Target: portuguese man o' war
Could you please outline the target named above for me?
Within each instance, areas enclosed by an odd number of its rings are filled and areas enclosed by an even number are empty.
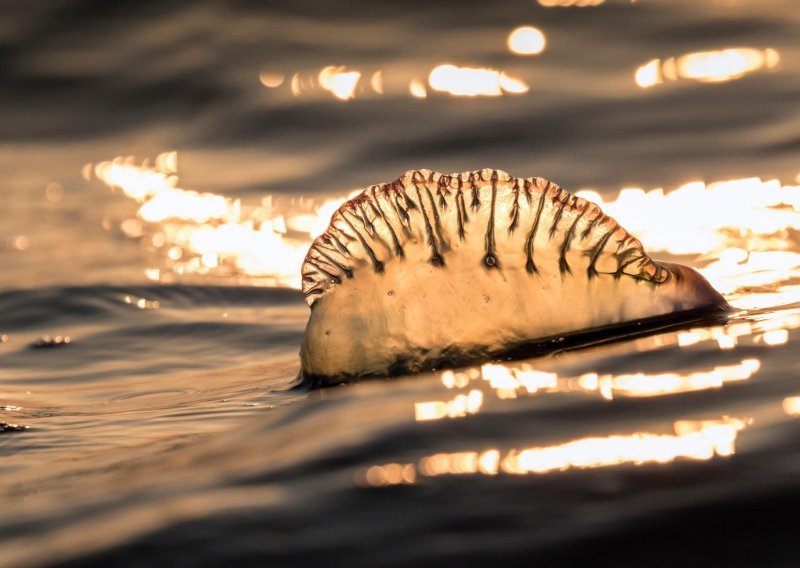
[[[311,245],[302,268],[303,292],[311,310],[301,349],[302,376],[327,384],[360,377],[392,375],[491,358],[527,345],[661,317],[688,317],[700,313],[719,313],[729,308],[726,302],[699,273],[689,267],[651,260],[639,241],[593,203],[575,196],[544,178],[515,178],[501,170],[483,170],[447,175],[427,170],[408,171],[393,183],[371,186],[339,208],[326,231]]]

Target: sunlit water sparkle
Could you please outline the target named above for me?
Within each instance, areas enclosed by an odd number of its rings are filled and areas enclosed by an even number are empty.
[[[483,2],[337,6],[282,1],[257,8],[200,2],[185,6],[21,4],[14,26],[0,26],[0,63],[9,88],[3,88],[0,160],[4,205],[0,210],[0,474],[0,566],[185,564],[284,565],[495,565],[791,565],[797,553],[789,522],[799,503],[797,351],[800,325],[800,162],[797,150],[798,13],[785,2],[737,2],[540,0],[521,7]],[[516,176],[543,176],[594,201],[636,236],[654,257],[695,266],[736,308],[727,319],[701,320],[545,356],[317,390],[297,388],[298,350],[308,311],[299,292],[299,267],[306,249],[337,207],[359,189],[417,167],[449,172],[495,166]]]

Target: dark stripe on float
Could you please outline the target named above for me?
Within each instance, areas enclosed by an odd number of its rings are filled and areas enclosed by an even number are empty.
[[[478,188],[475,182],[475,172],[471,172],[468,181],[470,182],[471,186],[472,197],[471,208],[475,210],[479,209],[480,203]]]
[[[383,272],[384,268],[383,263],[379,260],[377,258],[373,250],[367,243],[363,236],[343,214],[342,218],[353,230],[356,234],[362,246],[367,253],[373,265],[375,272]]]
[[[485,246],[486,254],[483,260],[486,267],[490,268],[499,268],[499,262],[495,253],[495,237],[494,233],[496,200],[497,188],[497,181],[498,177],[496,171],[494,171],[491,180],[491,199],[489,217],[487,225],[487,230],[485,238]]]
[[[594,266],[603,249],[613,233],[620,227],[615,222],[615,226],[604,235],[592,249],[590,253],[590,263],[587,269],[587,275],[590,281],[592,277],[599,275]]]
[[[376,213],[385,223],[391,235],[394,247],[394,254],[399,257],[404,257],[404,251],[392,226],[385,214],[381,206],[378,198],[376,194],[378,189],[374,188],[373,191],[373,202],[370,203]]]
[[[555,196],[553,200],[553,204],[558,208],[554,216],[549,232],[549,238],[552,239],[557,229],[557,226],[560,220],[564,210],[566,202],[566,200],[562,201],[560,198],[562,194],[567,194],[567,200],[569,196],[565,190],[559,188],[559,193]]]
[[[344,273],[347,278],[352,278],[353,274],[351,269],[343,265],[331,257],[320,248],[319,245],[315,245],[315,250],[318,254],[324,258],[330,263]]]
[[[560,249],[559,264],[559,269],[562,275],[567,274],[571,274],[571,270],[566,260],[566,255],[571,245],[571,242],[574,236],[574,232],[578,222],[580,221],[585,211],[584,209],[575,219],[566,233]]]
[[[420,201],[420,207],[424,221],[428,245],[432,248],[432,256],[430,260],[431,263],[437,266],[444,266],[444,261],[438,249],[436,241],[434,236],[432,227],[422,200],[421,193],[415,179],[413,182],[417,195]]]
[[[528,273],[537,273],[538,270],[533,259],[533,244],[544,205],[546,191],[542,191],[539,200],[533,224],[531,230],[526,238],[525,249],[527,259],[526,262],[526,269]]]
[[[519,218],[519,197],[520,191],[519,184],[519,180],[515,180],[512,190],[514,193],[514,201],[512,206],[512,210],[510,214],[510,219],[511,219],[508,230],[509,235],[513,234],[513,232],[517,226]]]
[[[341,284],[341,279],[337,276],[330,272],[326,270],[314,259],[308,259],[306,262],[312,265],[317,270],[322,273],[334,283],[337,284]]]
[[[434,219],[434,223],[433,225],[443,252],[449,248],[447,243],[443,236],[440,217],[433,195],[427,185],[424,187],[429,198]]]
[[[464,201],[463,193],[459,187],[456,197],[457,217],[458,225],[458,229],[459,239],[463,241],[465,237],[465,233],[464,226],[466,220],[468,220],[466,210],[466,206]]]

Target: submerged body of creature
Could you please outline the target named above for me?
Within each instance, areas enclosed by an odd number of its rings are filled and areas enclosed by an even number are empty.
[[[351,377],[376,376],[429,369],[450,362],[463,362],[501,354],[520,346],[562,336],[670,314],[722,311],[728,304],[694,269],[651,260],[639,241],[594,205],[541,178],[516,178],[496,169],[447,175],[427,170],[409,171],[392,183],[369,187],[336,211],[327,230],[313,242],[302,268],[303,290],[311,311],[300,352],[304,377],[336,383]]]

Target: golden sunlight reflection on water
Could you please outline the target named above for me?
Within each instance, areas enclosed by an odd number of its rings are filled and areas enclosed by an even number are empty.
[[[785,414],[791,416],[800,416],[800,396],[786,397],[782,402],[782,408]]]
[[[795,231],[800,230],[800,186],[783,185],[777,180],[762,181],[759,177],[708,183],[690,182],[669,192],[659,189],[649,191],[639,188],[623,188],[615,200],[606,202],[595,191],[578,191],[578,195],[595,202],[641,240],[647,251],[698,255],[698,260],[712,260],[700,272],[723,294],[731,294],[745,287],[773,285],[800,276],[800,253],[790,249],[797,248]]]
[[[283,84],[285,80],[285,74],[281,73],[270,72],[263,69],[259,75],[259,79],[264,86],[270,88],[276,88]]]
[[[626,435],[593,436],[551,445],[507,449],[491,448],[471,451],[443,452],[424,456],[414,462],[376,464],[356,473],[356,482],[362,486],[373,487],[417,483],[426,478],[468,474],[493,476],[500,474],[514,475],[543,474],[574,469],[584,469],[624,465],[665,464],[680,460],[706,460],[733,455],[738,433],[754,422],[752,418],[722,416],[712,420],[674,420],[672,433],[639,431]],[[455,393],[442,399],[414,403],[415,422],[428,422],[446,419],[466,419],[482,412],[493,412],[501,402],[526,396],[562,393],[583,393],[597,395],[604,399],[658,397],[724,388],[728,385],[750,381],[761,369],[760,358],[748,357],[733,363],[692,371],[609,373],[588,372],[571,376],[561,376],[556,372],[539,370],[527,363],[504,362],[441,372],[438,379],[446,391]],[[716,341],[721,350],[728,350],[745,340],[768,347],[783,345],[788,341],[789,330],[800,327],[800,308],[780,310],[763,315],[751,315],[749,321],[735,320],[730,324],[664,333],[644,338],[646,351],[667,346],[690,348],[705,341]],[[786,397],[782,403],[783,412],[790,416],[800,416],[800,397]]]
[[[664,60],[656,58],[642,65],[636,70],[634,78],[637,85],[642,88],[649,88],[668,81],[685,80],[693,80],[703,82],[722,82],[737,79],[759,70],[776,68],[780,62],[780,54],[772,48],[760,49],[745,47],[736,47],[712,51],[688,53],[678,57],[671,57]]]
[[[409,92],[414,98],[418,98],[422,99],[427,97],[427,89],[424,82],[417,78],[413,78],[409,84]]]
[[[606,0],[538,0],[539,4],[544,7],[585,7],[598,6],[604,3]],[[632,3],[637,0],[631,0]]]
[[[747,178],[710,183],[689,182],[671,191],[623,188],[613,200],[605,200],[596,191],[585,189],[575,193],[598,204],[640,240],[649,252],[694,256],[704,276],[738,308],[749,309],[799,301],[800,287],[791,282],[800,276],[800,257],[796,242],[800,224],[800,185],[783,185],[778,181]],[[95,165],[94,172],[101,181],[139,203],[137,217],[122,221],[120,228],[128,237],[147,239],[149,245],[164,251],[165,267],[154,267],[152,274],[163,280],[194,273],[245,277],[263,284],[300,287],[299,269],[311,240],[325,229],[333,212],[347,199],[343,196],[319,202],[299,198],[279,208],[269,195],[259,205],[247,207],[237,200],[209,192],[199,192],[179,187],[176,152],[164,152],[151,164],[121,157]],[[735,343],[735,336],[715,337],[721,345]],[[419,89],[419,96],[426,96],[422,82],[411,86]],[[773,333],[764,340],[778,342],[781,337]]]
[[[358,71],[349,71],[344,67],[327,66],[321,71],[318,78],[320,86],[331,93],[337,98],[341,100],[348,100],[354,97],[355,90],[362,73]]]
[[[760,370],[761,362],[756,358],[747,358],[735,364],[719,365],[707,370],[688,372],[601,374],[592,372],[570,377],[561,377],[556,373],[537,370],[526,363],[485,364],[479,368],[455,371],[444,371],[441,375],[441,383],[448,389],[460,389],[469,387],[469,391],[441,401],[426,401],[415,403],[414,412],[415,420],[421,422],[452,418],[460,418],[479,413],[482,409],[486,395],[482,389],[486,390],[499,400],[505,400],[542,393],[572,393],[581,392],[598,395],[607,400],[622,397],[640,398],[662,396],[720,388],[730,383],[747,381]]]
[[[465,394],[459,394],[454,399],[447,401],[436,401],[415,403],[415,417],[416,421],[425,421],[436,420],[447,417],[452,418],[465,416],[469,414],[474,414],[479,411],[483,401],[483,394],[481,390],[474,389]]]
[[[359,484],[371,487],[415,483],[423,477],[472,474],[492,476],[502,473],[512,475],[543,474],[574,469],[585,469],[625,465],[666,464],[680,459],[693,460],[709,460],[716,457],[727,457],[734,454],[738,432],[749,425],[749,420],[724,416],[714,420],[678,420],[673,423],[673,433],[636,432],[631,434],[581,438],[555,445],[523,448],[504,451],[494,448],[484,450],[434,454],[423,457],[416,463],[391,463],[372,466],[358,473],[356,479]]]
[[[447,63],[434,66],[428,73],[427,84],[417,76],[394,77],[388,91],[383,68],[371,73],[369,80],[362,81],[362,71],[341,66],[330,65],[323,68],[315,75],[297,72],[292,75],[287,87],[294,97],[318,97],[324,93],[339,101],[347,101],[360,97],[404,94],[423,99],[428,97],[428,87],[435,91],[457,97],[496,97],[508,94],[525,94],[531,89],[522,78],[513,77],[502,71],[487,67],[460,67]],[[523,27],[512,32],[508,39],[509,50],[520,55],[539,54],[545,47],[545,36],[537,29],[532,27]],[[270,89],[276,89],[284,84],[285,74],[262,71],[259,76],[261,84]],[[407,91],[395,89],[399,84],[408,85]]]
[[[513,93],[518,94],[527,92],[530,88],[522,80],[510,77],[503,72],[489,68],[480,68],[460,67],[450,64],[443,64],[434,68],[429,75],[428,82],[431,88],[437,91],[448,93],[455,96],[473,97],[478,96],[500,96],[506,93]]]
[[[522,26],[513,30],[509,35],[507,41],[510,52],[520,55],[535,55],[541,53],[546,48],[546,38],[543,32],[534,26]]]
[[[252,277],[254,283],[300,288],[300,267],[311,239],[326,229],[329,218],[344,199],[332,199],[319,204],[309,200],[298,200],[283,211],[275,207],[271,198],[265,198],[258,207],[244,208],[240,202],[217,194],[199,192],[178,187],[178,178],[174,173],[177,167],[177,153],[170,152],[159,155],[154,166],[138,165],[131,159],[118,158],[97,164],[94,169],[98,178],[110,187],[121,189],[125,195],[139,203],[137,218],[124,220],[120,225],[123,232],[133,238],[148,238],[151,245],[164,251],[166,270],[154,268],[148,270],[147,275],[149,279],[167,281],[177,275],[217,273]]]
[[[157,300],[147,300],[146,298],[129,295],[124,295],[123,301],[127,304],[133,305],[140,309],[151,310],[156,310],[160,308],[160,302]]]

